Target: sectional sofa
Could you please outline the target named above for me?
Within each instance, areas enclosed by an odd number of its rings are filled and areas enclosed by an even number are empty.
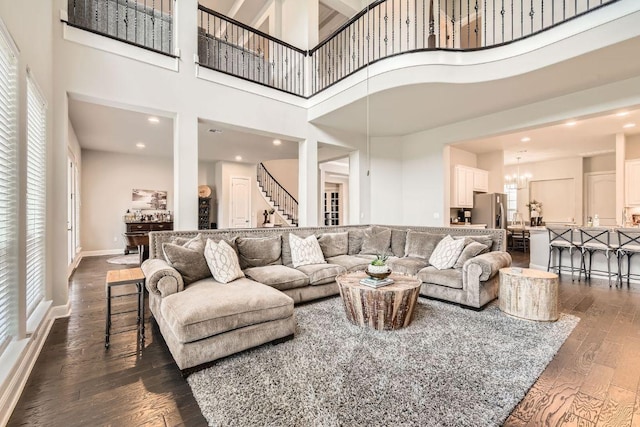
[[[335,277],[348,272],[365,270],[368,264],[382,251],[390,255],[388,263],[394,272],[415,276],[422,281],[420,294],[478,310],[498,296],[498,269],[511,265],[511,257],[505,250],[505,230],[485,230],[456,227],[449,228],[372,225],[335,227],[235,229],[191,231],[163,231],[150,233],[150,258],[142,264],[149,296],[150,309],[178,366],[183,372],[237,352],[266,343],[292,338],[296,327],[294,304],[340,294]],[[209,239],[213,242],[223,241],[233,248],[244,276],[225,284],[214,280],[204,255],[204,249]],[[294,267],[290,237],[291,233],[303,238],[315,235],[322,251],[323,262]],[[438,269],[428,263],[438,243],[447,235],[464,240],[464,250],[452,268]]]

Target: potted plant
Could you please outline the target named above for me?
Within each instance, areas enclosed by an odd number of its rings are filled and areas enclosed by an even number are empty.
[[[389,256],[384,252],[380,253],[382,254],[377,254],[375,259],[368,265],[367,269],[367,273],[372,277],[379,279],[383,279],[390,275],[391,269],[385,264]]]

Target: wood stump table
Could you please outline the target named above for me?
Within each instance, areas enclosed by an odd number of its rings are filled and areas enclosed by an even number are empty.
[[[554,273],[525,268],[515,269],[509,267],[500,269],[499,300],[499,307],[501,311],[510,315],[530,320],[541,321],[555,321],[559,318],[558,309],[558,276]]]
[[[361,279],[368,277],[363,271],[341,275],[336,278],[344,305],[347,318],[354,324],[368,327],[378,330],[393,330],[405,327],[410,324],[419,293],[421,282],[413,277],[394,274],[388,276],[394,280],[393,284],[377,288],[370,287],[359,283]]]

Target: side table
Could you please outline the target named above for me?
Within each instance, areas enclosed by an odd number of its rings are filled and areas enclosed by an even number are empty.
[[[525,268],[515,268],[507,267],[499,270],[500,277],[499,292],[499,307],[501,311],[513,316],[536,321],[555,321],[559,318],[558,309],[558,276],[554,273]]]
[[[112,270],[108,271],[105,284],[107,305],[106,316],[105,339],[105,348],[109,349],[110,343],[110,336],[116,334],[130,331],[137,330],[139,342],[143,345],[145,337],[144,312],[145,299],[144,294],[145,275],[140,268],[130,268],[132,269]],[[120,315],[133,312],[137,312],[136,327],[123,329],[116,332],[111,332],[112,316]],[[136,295],[137,297],[137,309],[121,311],[116,313],[112,313],[112,300],[116,298],[126,297]],[[120,285],[135,285],[137,291],[116,295],[112,295],[112,288]]]

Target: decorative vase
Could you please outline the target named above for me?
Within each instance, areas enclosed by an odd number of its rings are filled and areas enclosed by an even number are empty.
[[[369,264],[367,268],[367,274],[372,277],[375,278],[379,279],[383,279],[387,277],[391,274],[391,269],[386,265],[375,265]]]

